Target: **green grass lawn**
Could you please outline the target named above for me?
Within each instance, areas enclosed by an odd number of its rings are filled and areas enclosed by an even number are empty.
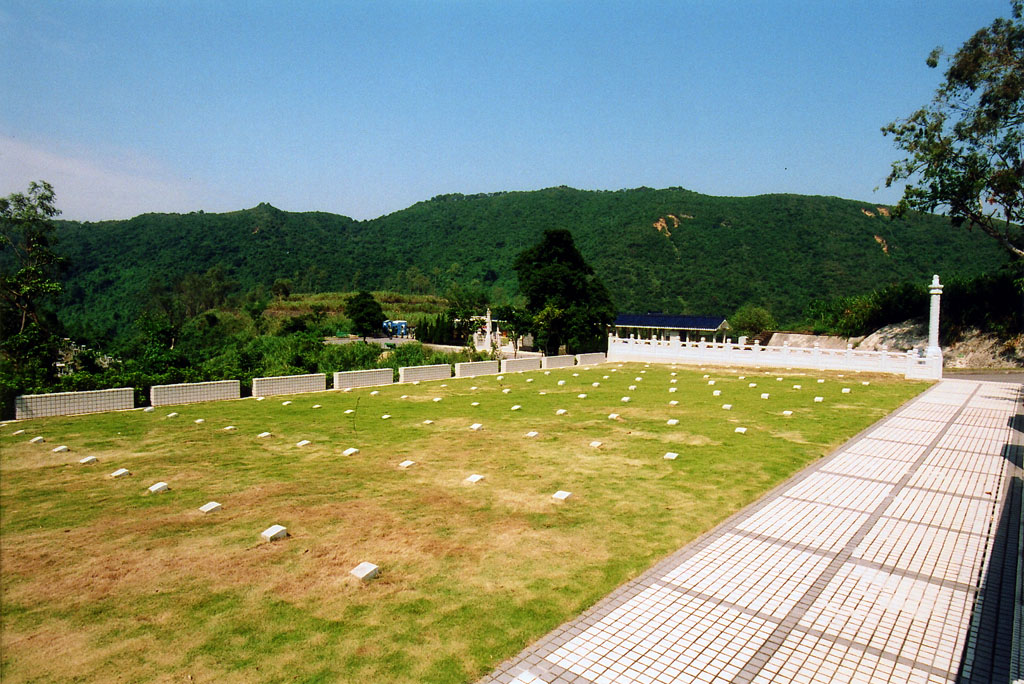
[[[4,682],[216,681],[228,682],[469,682],[848,439],[927,387],[890,376],[837,374],[607,365],[485,377],[341,392],[253,399],[14,423],[0,427],[0,678]],[[348,572],[363,560],[380,565],[380,578],[363,584]],[[273,544],[260,541],[260,532],[273,524],[285,525],[291,537]],[[205,516],[197,508],[214,499],[223,511]],[[148,486],[166,481],[171,491],[151,496]],[[573,492],[565,504],[551,499],[557,489]],[[132,476],[113,480],[108,474],[124,466]],[[463,481],[474,472],[486,478],[473,486]],[[78,465],[89,454],[100,459],[97,465]]]

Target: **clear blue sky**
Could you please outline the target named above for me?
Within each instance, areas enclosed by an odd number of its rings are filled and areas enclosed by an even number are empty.
[[[926,67],[925,56],[938,44],[955,51],[975,30],[1010,12],[1009,0],[682,0],[659,2],[526,0],[317,2],[208,0],[143,0],[59,2],[44,0],[0,0],[0,196],[25,190],[31,179],[53,182],[66,219],[124,218],[148,211],[233,211],[265,201],[291,211],[324,210],[366,220],[441,194],[528,190],[560,185],[589,189],[678,186],[713,195],[751,195],[774,192],[830,195],[893,204],[900,192],[884,189],[884,179],[898,152],[878,129],[929,101],[942,74]]]

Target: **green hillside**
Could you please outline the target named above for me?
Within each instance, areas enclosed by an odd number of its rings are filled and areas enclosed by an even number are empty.
[[[770,195],[743,198],[711,197],[678,188],[588,191],[559,187],[530,192],[439,196],[378,219],[361,221],[322,212],[288,213],[266,204],[231,213],[145,214],[126,221],[59,223],[59,250],[70,259],[61,316],[73,334],[85,339],[115,335],[135,319],[152,284],[172,285],[186,275],[222,265],[243,292],[288,277],[297,291],[389,289],[418,293],[442,293],[450,283],[481,283],[497,302],[515,297],[517,286],[511,264],[519,251],[537,242],[545,228],[567,228],[573,233],[577,246],[609,288],[619,310],[729,314],[745,302],[767,306],[782,323],[797,319],[811,299],[862,293],[892,281],[926,281],[932,273],[970,275],[993,270],[1007,260],[992,240],[951,227],[943,217],[924,215],[894,220],[875,204],[829,197]]]

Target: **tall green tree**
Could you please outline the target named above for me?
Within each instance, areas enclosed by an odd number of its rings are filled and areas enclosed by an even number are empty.
[[[934,211],[941,208],[956,226],[977,227],[996,241],[1017,260],[1024,260],[1022,181],[1024,170],[1024,0],[1012,0],[1010,19],[1000,18],[975,33],[948,61],[948,68],[932,102],[903,120],[893,122],[882,129],[909,156],[894,163],[886,182],[887,187],[898,181],[908,181],[898,210]],[[936,68],[944,51],[937,47],[926,60],[929,67]]]
[[[569,353],[607,350],[607,328],[614,321],[615,309],[608,291],[575,246],[571,233],[565,229],[545,230],[542,241],[518,254],[514,265],[521,293],[526,297],[526,309],[534,319],[534,328],[537,343],[549,354],[557,354],[561,345],[565,344]]]
[[[367,336],[376,334],[381,331],[383,322],[386,318],[380,305],[370,292],[361,291],[351,296],[346,303],[345,311],[346,315],[352,322],[355,332],[363,337],[365,342]]]
[[[49,182],[31,182],[27,193],[15,193],[0,199],[0,412],[10,416],[13,397],[18,393],[40,391],[55,380],[56,372],[55,363],[59,340],[57,319],[47,315],[46,305],[60,293],[62,288],[58,279],[62,258],[53,250],[52,219],[60,213],[55,204],[55,193]]]

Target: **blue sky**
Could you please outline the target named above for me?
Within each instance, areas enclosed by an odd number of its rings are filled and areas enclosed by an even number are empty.
[[[838,196],[878,203],[895,203],[900,191],[884,188],[885,175],[898,152],[878,129],[928,102],[942,76],[926,67],[924,58],[938,44],[952,51],[978,29],[1010,11],[1009,0],[699,1],[654,2],[544,1],[269,2],[0,0],[0,196],[25,190],[32,179],[53,182],[66,219],[126,218],[146,211],[231,211],[266,202],[290,211],[322,210],[367,220],[439,194],[529,190],[559,185],[588,189],[679,186],[712,195],[750,195],[777,192]]]

